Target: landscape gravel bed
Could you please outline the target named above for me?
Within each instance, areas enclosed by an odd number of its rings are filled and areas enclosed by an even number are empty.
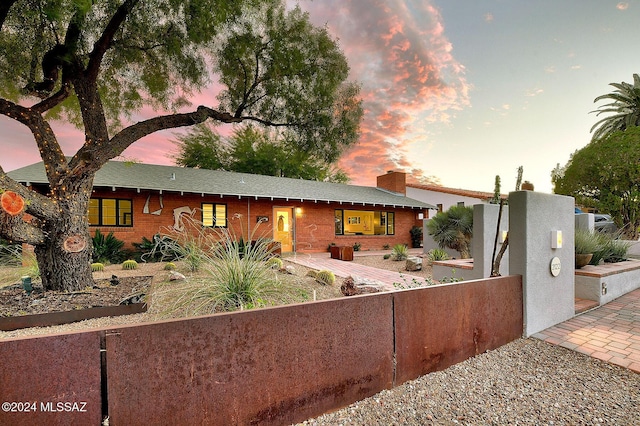
[[[429,374],[380,393],[335,412],[305,421],[299,425],[561,425],[640,425],[640,375],[629,370],[600,361],[570,350],[531,338],[518,340],[494,350],[479,355],[442,371]]]

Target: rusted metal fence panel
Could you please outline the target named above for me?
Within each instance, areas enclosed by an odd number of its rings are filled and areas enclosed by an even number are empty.
[[[381,294],[205,317],[180,321],[169,321],[108,331],[106,337],[110,426],[138,424],[142,418],[146,424],[198,424],[202,425],[291,424],[349,404],[391,387],[393,380],[393,332],[392,293]]]
[[[487,350],[493,349],[521,337],[523,332],[522,280],[520,276],[503,277],[404,291],[395,294],[395,324],[397,369],[395,385],[431,372],[441,370]]]
[[[55,335],[25,339],[8,340],[0,342],[0,401],[2,405],[0,412],[0,425],[35,425],[100,425],[102,412],[101,395],[100,336],[97,331],[73,334]]]

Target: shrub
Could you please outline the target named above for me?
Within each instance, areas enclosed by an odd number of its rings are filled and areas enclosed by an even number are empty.
[[[604,261],[610,263],[614,263],[624,261],[628,259],[628,251],[631,245],[629,241],[622,240],[620,239],[610,238],[608,244],[608,251],[607,256],[604,257]]]
[[[122,263],[122,269],[125,270],[134,270],[138,268],[138,264],[135,260],[131,259],[128,259]]]
[[[574,249],[576,254],[594,254],[603,246],[602,236],[604,234],[594,233],[584,229],[576,229],[574,236]],[[602,257],[597,260],[599,261]]]
[[[104,265],[103,263],[95,262],[91,264],[91,268],[92,272],[99,272],[104,271]]]
[[[360,251],[361,247],[361,243],[357,242],[353,244],[353,250],[356,251]]]
[[[22,248],[21,244],[12,244],[5,240],[0,239],[0,266],[14,266],[18,267],[22,265]]]
[[[175,261],[179,259],[180,255],[176,250],[176,243],[168,235],[155,234],[150,240],[143,236],[141,243],[133,243],[133,245],[137,251],[137,257],[144,262],[152,262]]]
[[[439,213],[427,222],[427,227],[429,235],[431,235],[440,248],[449,248],[460,252],[461,258],[469,258],[471,253],[471,241],[473,230],[473,208],[469,206],[456,206],[451,207],[445,212]]]
[[[422,227],[417,226],[413,226],[410,230],[410,234],[413,248],[417,248],[421,247],[423,240],[423,231]]]
[[[447,260],[450,258],[448,254],[444,249],[436,248],[437,249],[432,249],[427,253],[427,257],[429,264],[433,263],[435,261],[440,261]]]
[[[392,250],[391,256],[392,260],[399,261],[406,260],[408,256],[408,249],[406,245],[402,244],[395,244]]]
[[[390,245],[388,244],[384,244],[383,247],[384,250],[386,250],[390,249]]]
[[[111,231],[106,237],[101,233],[99,229],[96,229],[95,235],[92,239],[93,245],[93,251],[92,258],[93,262],[106,263],[120,263],[125,258],[126,254],[122,249],[124,245],[124,241],[117,239]]]
[[[317,272],[315,279],[320,283],[324,285],[332,285],[334,284],[336,279],[334,274],[330,271],[326,270],[321,270]]]
[[[175,263],[171,262],[167,262],[169,263],[166,263],[163,269],[168,271],[172,271],[176,269],[176,267]]]
[[[384,258],[385,260],[391,258],[391,254],[386,254],[383,256],[383,260]]]
[[[284,265],[282,260],[280,258],[276,257],[270,257],[272,258],[268,259],[266,263],[269,268],[274,269],[282,269]]]

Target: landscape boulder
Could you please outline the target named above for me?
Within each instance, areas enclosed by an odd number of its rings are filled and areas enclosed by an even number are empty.
[[[375,293],[385,291],[386,289],[384,284],[378,281],[365,278],[353,275],[345,278],[341,286],[341,291],[343,295],[350,296],[362,294]]]
[[[413,256],[407,258],[406,263],[405,269],[408,271],[417,271],[422,270],[422,260],[424,260],[420,257]]]

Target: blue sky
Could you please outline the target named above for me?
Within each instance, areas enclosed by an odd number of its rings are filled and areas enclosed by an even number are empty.
[[[501,176],[503,193],[513,190],[517,167],[524,166],[524,179],[533,182],[539,191],[551,192],[550,173],[557,163],[564,165],[572,152],[589,143],[591,126],[596,122],[594,97],[613,91],[610,82],[632,82],[632,73],[640,73],[640,1],[576,0],[464,0],[302,0],[299,4],[316,24],[325,25],[338,40],[351,65],[351,78],[361,83],[365,112],[360,143],[342,158],[341,165],[351,176],[354,184],[375,185],[375,176],[392,169],[403,170],[416,177],[434,177],[444,186],[492,192],[496,174]],[[5,172],[40,160],[34,142],[26,130],[0,117],[0,125],[5,137],[2,146],[13,155],[1,157],[0,162]],[[169,153],[174,150],[171,131],[140,140],[125,152],[124,157],[154,164],[172,164]],[[82,133],[58,123],[60,141],[67,155],[73,154],[83,141]],[[197,103],[214,102],[214,94],[198,95]]]
[[[632,73],[640,73],[640,56],[637,52],[640,41],[640,3],[597,0],[507,0],[467,1],[457,0],[365,2],[367,1],[330,1],[302,3],[318,24],[324,22],[340,39],[351,62],[354,77],[363,82],[364,93],[389,93],[386,104],[377,107],[404,113],[400,128],[385,134],[393,143],[378,140],[380,158],[395,148],[402,153],[395,163],[384,162],[384,167],[420,171],[426,176],[434,176],[445,186],[492,192],[496,174],[501,176],[503,193],[514,189],[518,166],[524,167],[524,179],[533,182],[539,191],[552,192],[550,173],[557,163],[564,165],[572,152],[586,145],[590,139],[589,129],[598,119],[589,111],[596,110],[595,97],[613,91],[610,82],[633,81]],[[394,68],[393,45],[403,46],[404,60],[418,62],[423,66],[414,76],[428,89],[418,92],[414,81],[393,80],[406,86],[387,89],[385,79],[375,80],[371,77],[392,76],[404,71],[408,66]],[[379,50],[381,62],[387,63],[387,73],[362,71],[358,46],[368,52]],[[356,149],[358,153],[342,164],[366,163],[366,150],[375,151],[376,142]],[[400,102],[392,95],[410,92],[420,100]],[[365,130],[377,123],[365,115]],[[363,32],[368,36],[364,47],[356,35]],[[372,161],[368,168],[380,172],[382,168]],[[389,34],[393,34],[393,43],[386,43]],[[368,108],[369,115],[377,110]]]

